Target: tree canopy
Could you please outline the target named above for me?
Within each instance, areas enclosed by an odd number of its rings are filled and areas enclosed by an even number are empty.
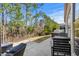
[[[55,19],[50,19],[52,18],[48,16],[45,12],[41,10],[41,7],[45,4],[39,3],[40,4],[35,3],[31,4],[32,3],[24,4],[26,3],[19,4],[21,3],[3,3],[5,4],[0,4],[0,12],[1,16],[0,14],[1,18],[2,19],[0,19],[2,23],[5,28],[6,33],[14,35],[18,33],[16,32],[21,32],[17,34],[20,35],[27,35],[25,36],[29,35],[33,35],[31,34],[38,35],[43,33],[43,35],[48,34],[49,34],[57,28],[58,28],[58,24],[53,20]],[[6,30],[7,27],[7,32]]]

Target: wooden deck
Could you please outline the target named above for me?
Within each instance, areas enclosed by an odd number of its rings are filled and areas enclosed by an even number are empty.
[[[51,46],[50,41],[51,43],[51,37],[39,43],[37,42],[28,42],[24,53],[24,56],[51,56]]]

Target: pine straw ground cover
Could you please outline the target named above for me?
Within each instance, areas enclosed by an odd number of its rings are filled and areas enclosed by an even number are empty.
[[[51,36],[47,35],[49,36],[45,36],[38,39],[33,42],[35,42],[39,43],[49,38]]]

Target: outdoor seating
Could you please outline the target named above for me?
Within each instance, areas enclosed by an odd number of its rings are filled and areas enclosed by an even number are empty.
[[[55,36],[57,37],[53,37],[53,46],[51,50],[52,50],[52,54],[53,56],[57,55],[58,56],[62,55],[66,56],[67,55],[71,55],[71,47],[69,43],[70,39],[66,37],[61,37]]]
[[[79,39],[76,39],[75,42],[75,53],[78,57],[79,55]]]
[[[79,13],[78,7],[79,4],[75,3],[54,3],[56,4],[52,3],[51,4],[49,3],[39,3],[41,4],[37,3],[10,3],[6,4],[2,3],[0,5],[0,55],[3,56],[3,55],[6,56],[21,56],[26,55],[26,56],[30,55],[35,56],[33,55],[40,56],[40,55],[47,56],[51,56],[49,55],[56,56],[72,56],[79,55],[79,38],[78,40],[79,36],[79,15],[78,11]],[[78,37],[76,41],[75,38],[77,37]],[[7,44],[7,43],[11,43],[12,44]],[[26,47],[27,44],[27,49]],[[62,2],[61,0],[60,2]],[[76,9],[77,7],[78,9]],[[50,36],[51,34],[51,38]],[[40,49],[41,48],[43,49]]]
[[[78,57],[79,55],[79,46],[75,46],[75,53]]]
[[[26,47],[26,44],[22,43],[17,46],[13,47],[13,48],[6,52],[6,56],[23,56],[24,51]]]
[[[13,44],[9,43],[11,44],[2,44],[1,46],[2,50],[1,48],[1,53],[7,52],[5,51],[8,50],[12,48]]]

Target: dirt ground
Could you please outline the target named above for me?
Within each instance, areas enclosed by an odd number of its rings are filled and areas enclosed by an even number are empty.
[[[44,36],[40,36],[28,38],[17,42],[13,42],[14,47],[15,46],[21,43],[27,43],[25,42],[35,41],[41,38],[48,37],[51,35],[46,35]]]

